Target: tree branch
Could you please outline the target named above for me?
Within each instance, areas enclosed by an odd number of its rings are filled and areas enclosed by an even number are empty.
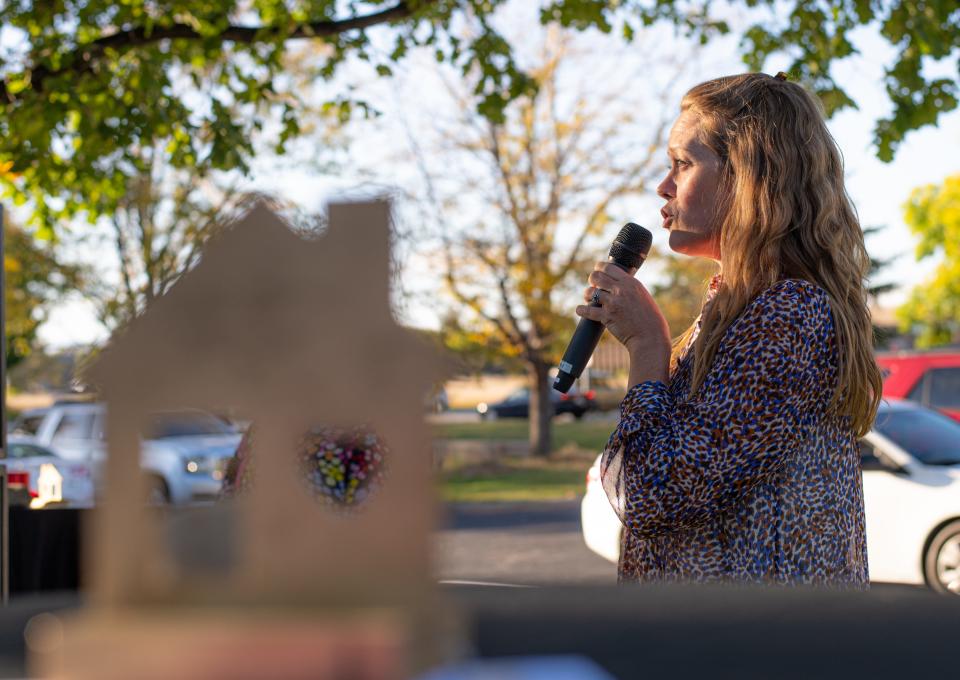
[[[494,180],[502,183],[505,196],[507,200],[508,214],[517,229],[527,266],[532,270],[535,263],[533,245],[530,240],[530,235],[525,227],[526,222],[520,213],[519,202],[513,191],[510,168],[505,163],[509,162],[504,159],[501,150],[497,126],[492,122],[487,125],[488,133],[488,144],[487,151],[491,156],[496,169]]]
[[[476,296],[468,296],[459,289],[452,271],[448,269],[445,276],[449,291],[458,302],[466,306],[495,327],[506,341],[516,347],[522,347],[524,354],[529,355],[532,350],[525,336],[513,334],[510,328],[505,325],[502,320],[486,312]]]
[[[120,264],[120,271],[124,294],[124,299],[120,302],[126,309],[131,319],[135,314],[135,296],[128,264],[128,245],[126,236],[124,232],[124,227],[120,222],[120,215],[125,213],[117,212],[110,221],[114,231],[114,242]],[[104,302],[100,316],[103,322],[110,316],[108,303]]]
[[[256,27],[231,25],[215,36],[204,36],[191,25],[182,23],[175,23],[169,26],[147,28],[139,26],[101,37],[65,56],[63,62],[68,66],[52,70],[41,64],[32,70],[30,89],[34,92],[42,92],[44,82],[47,78],[71,73],[77,75],[91,71],[95,62],[109,49],[121,52],[170,39],[195,40],[207,40],[213,37],[223,42],[252,44],[262,41],[268,36],[275,35],[287,29],[277,26],[262,26]],[[298,25],[288,32],[284,39],[316,38],[334,35],[353,30],[362,30],[379,24],[390,23],[410,17],[416,11],[436,2],[438,0],[423,0],[414,4],[407,0],[402,0],[395,5],[380,11],[347,19],[315,21]],[[0,80],[0,100],[13,102],[16,98],[8,92],[5,83]]]
[[[489,269],[496,280],[504,312],[508,323],[507,328],[511,331],[510,338],[521,338],[525,336],[518,319],[514,313],[509,297],[508,283],[510,279],[509,272],[512,263],[508,253],[508,247],[504,245],[502,260],[499,262],[489,255],[483,243],[475,240],[467,240],[465,245],[473,255]],[[532,352],[533,345],[525,340],[524,345],[524,351],[528,353]]]
[[[639,164],[633,168],[625,179],[615,187],[596,205],[570,251],[569,256],[558,271],[557,278],[561,280],[571,271],[576,263],[579,252],[586,238],[597,226],[601,221],[610,203],[623,196],[632,193],[640,193],[645,189],[647,179],[645,174],[652,164],[654,157],[652,150],[658,147],[662,142],[667,124],[666,120],[661,120],[654,133],[652,142],[650,146],[651,150]]]

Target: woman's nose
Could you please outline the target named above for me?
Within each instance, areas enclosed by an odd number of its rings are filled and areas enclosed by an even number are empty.
[[[666,177],[661,182],[656,189],[658,196],[666,200],[668,200],[674,197],[676,188],[672,178],[672,173],[668,173]]]

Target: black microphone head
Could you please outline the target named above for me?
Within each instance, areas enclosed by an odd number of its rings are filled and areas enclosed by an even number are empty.
[[[629,269],[637,269],[645,259],[649,251],[652,241],[652,233],[643,227],[629,221],[620,231],[614,241],[608,255],[617,263]]]

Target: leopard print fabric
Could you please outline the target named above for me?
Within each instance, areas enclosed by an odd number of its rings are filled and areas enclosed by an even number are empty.
[[[666,383],[651,381],[632,386],[621,404],[621,420],[603,452],[601,467],[602,483],[625,527],[618,573],[620,581],[679,581],[822,585],[866,589],[868,581],[861,471],[857,440],[848,418],[827,411],[837,376],[835,333],[827,293],[809,282],[791,279],[780,281],[753,300],[725,333],[710,371],[697,394],[690,396],[691,362],[687,351]]]

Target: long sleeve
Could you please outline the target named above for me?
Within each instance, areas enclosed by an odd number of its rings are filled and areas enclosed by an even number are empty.
[[[699,524],[722,508],[724,501],[743,494],[776,471],[803,438],[814,413],[825,408],[833,394],[835,352],[834,329],[827,296],[822,290],[803,281],[789,280],[779,282],[752,301],[728,329],[718,349],[715,361],[698,392],[681,401],[662,382],[647,382],[631,387],[621,405],[621,419],[605,449],[600,472],[605,490],[625,526],[639,537],[652,536]]]

